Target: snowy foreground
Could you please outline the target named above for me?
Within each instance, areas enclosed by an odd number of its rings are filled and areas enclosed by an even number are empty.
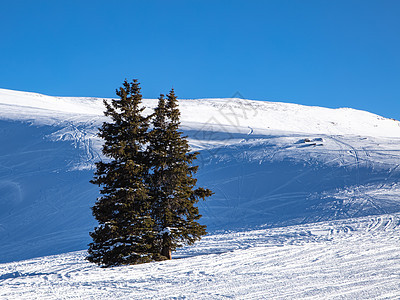
[[[85,251],[90,240],[89,233],[97,225],[90,210],[99,194],[98,187],[91,184],[94,162],[102,159],[101,142],[95,134],[104,120],[102,99],[57,97],[0,89],[0,299],[60,299],[64,298],[103,299],[183,298],[194,299],[307,299],[400,299],[400,122],[370,113],[347,108],[331,109],[284,103],[255,101],[239,99],[211,99],[179,100],[182,117],[182,129],[187,136],[192,149],[200,152],[197,162],[199,169],[197,176],[199,185],[212,189],[216,193],[206,201],[198,203],[202,216],[201,223],[206,224],[210,234],[193,246],[177,251],[172,261],[104,270],[84,261]],[[153,99],[144,99],[148,114],[157,102]]]
[[[2,264],[0,268],[0,297],[6,299],[213,299],[398,299],[400,295],[400,214],[302,225],[278,228],[210,235],[193,247],[178,251],[174,260],[134,266],[105,269],[99,268],[84,260],[85,252],[81,251],[11,263]]]

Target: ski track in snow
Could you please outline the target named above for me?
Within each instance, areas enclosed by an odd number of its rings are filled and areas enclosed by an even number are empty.
[[[400,295],[400,214],[378,216],[267,229],[238,232],[227,232],[208,236],[194,246],[178,250],[173,260],[133,266],[117,267],[105,269],[86,262],[84,251],[75,252],[0,265],[0,299],[187,299],[397,299]]]

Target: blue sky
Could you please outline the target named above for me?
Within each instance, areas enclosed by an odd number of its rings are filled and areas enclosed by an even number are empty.
[[[239,1],[206,0],[180,1],[108,1],[44,0],[30,1],[15,0],[0,2],[0,88],[38,92],[58,96],[81,96],[112,97],[124,79],[139,78],[145,98],[154,98],[174,87],[179,98],[230,97],[237,92],[250,99],[288,102],[329,107],[350,107],[369,111],[400,120],[400,1],[311,0]]]

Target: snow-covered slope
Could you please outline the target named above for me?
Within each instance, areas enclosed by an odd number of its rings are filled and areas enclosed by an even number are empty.
[[[400,214],[299,225],[286,227],[219,234],[207,236],[194,246],[178,250],[174,260],[147,264],[104,269],[85,261],[85,251],[81,251],[4,264],[0,264],[0,299],[208,299],[400,299],[400,261],[399,232]]]
[[[207,201],[199,203],[203,221],[213,233],[220,231],[265,228],[400,212],[399,160],[400,130],[399,122],[369,113],[346,108],[334,109],[238,99],[198,99],[180,101],[182,116],[182,128],[189,137],[192,148],[201,152],[197,162],[200,166],[198,174],[199,184],[211,188],[216,194]],[[97,187],[90,184],[93,163],[101,157],[101,141],[96,137],[97,129],[104,120],[102,99],[88,98],[62,98],[0,89],[0,263],[84,249],[90,240],[88,233],[96,224],[89,210],[98,195]],[[157,104],[156,100],[147,99],[143,102],[149,109]]]

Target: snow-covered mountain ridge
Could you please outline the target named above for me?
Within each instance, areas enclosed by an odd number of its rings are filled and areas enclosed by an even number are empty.
[[[200,185],[211,188],[216,194],[207,201],[199,203],[203,221],[208,227],[210,232],[248,228],[263,228],[400,212],[399,164],[400,122],[370,113],[347,108],[333,109],[292,104],[235,99],[196,99],[192,100],[180,100],[183,130],[188,137],[192,148],[201,152],[197,161],[200,166],[198,177]],[[94,162],[101,158],[101,141],[96,137],[97,129],[104,120],[102,99],[88,98],[53,97],[38,94],[0,89],[0,196],[0,262],[3,262],[84,249],[89,241],[88,233],[96,224],[89,210],[98,195],[98,188],[88,183],[92,176]],[[145,99],[143,103],[150,111],[158,102],[154,99]]]
[[[264,130],[303,133],[376,136],[391,137],[400,137],[400,125],[399,121],[382,117],[368,112],[347,108],[334,109],[319,107],[313,107],[296,104],[249,100],[234,98],[224,99],[179,99],[183,125],[195,123],[233,127],[250,127]],[[104,110],[103,99],[99,98],[77,97],[53,97],[40,94],[0,89],[0,104],[2,108],[0,115],[2,119],[16,119],[20,120],[33,119],[46,124],[58,116],[61,121],[72,115],[102,116]],[[143,99],[143,105],[149,108],[155,107],[157,99]],[[41,116],[48,116],[48,122]],[[44,110],[41,114],[38,110]]]

